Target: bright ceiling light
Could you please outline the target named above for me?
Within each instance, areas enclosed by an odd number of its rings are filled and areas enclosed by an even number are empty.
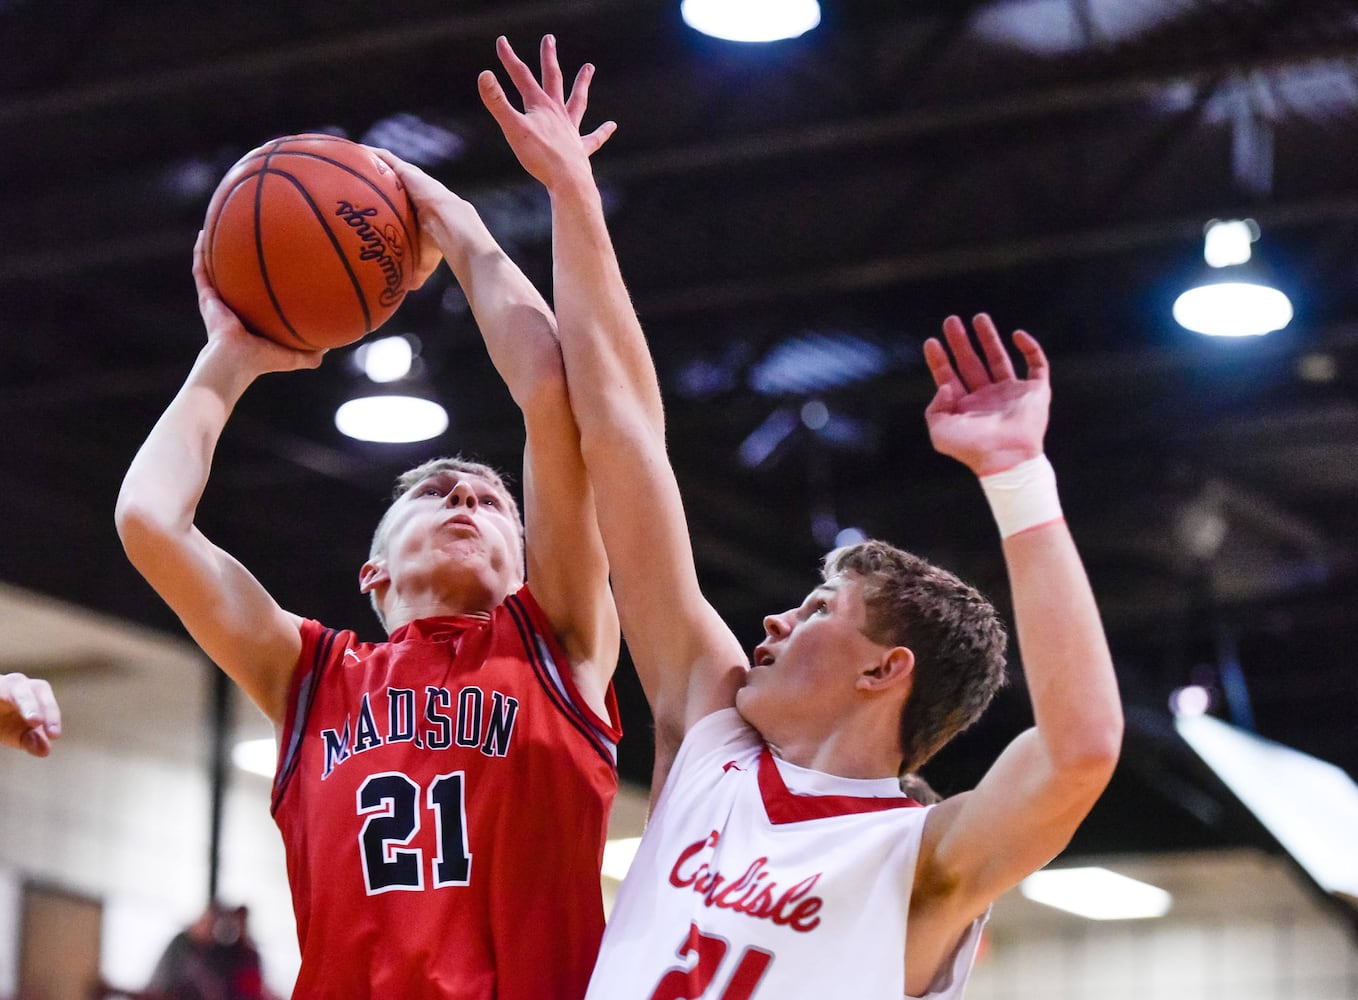
[[[1219,268],[1247,262],[1252,256],[1251,244],[1259,237],[1259,230],[1252,220],[1229,220],[1209,223],[1205,230],[1204,257],[1209,266]]]
[[[1218,281],[1197,286],[1182,293],[1173,305],[1173,315],[1177,322],[1187,329],[1210,336],[1235,337],[1260,336],[1283,329],[1293,319],[1293,307],[1284,293],[1268,285],[1250,281]]]
[[[1204,686],[1193,684],[1175,689],[1171,694],[1169,702],[1171,712],[1175,717],[1186,716],[1200,716],[1206,714],[1212,703],[1211,693]]]
[[[1323,890],[1358,900],[1358,851],[1354,851],[1354,831],[1358,830],[1358,785],[1342,768],[1208,715],[1180,716],[1174,718],[1175,729],[1239,800],[1250,810],[1288,853]]]
[[[274,738],[265,738],[239,741],[232,749],[232,760],[234,765],[244,771],[266,777],[272,778],[275,772],[277,753],[277,749]]]
[[[1174,319],[1187,329],[1210,336],[1238,337],[1263,335],[1285,328],[1293,317],[1293,307],[1287,296],[1271,284],[1265,269],[1252,258],[1251,244],[1259,238],[1259,228],[1252,219],[1239,220],[1211,220],[1205,228],[1204,255],[1208,268],[1201,281],[1181,294],[1173,304]]]
[[[1026,878],[1020,885],[1022,895],[1033,901],[1095,920],[1145,919],[1163,916],[1172,906],[1172,897],[1164,890],[1099,867],[1042,870]]]
[[[413,366],[414,352],[411,342],[403,335],[381,338],[361,344],[356,351],[358,363],[369,379],[378,383],[388,383],[405,377]]]
[[[796,37],[816,27],[820,22],[820,10],[818,0],[682,0],[681,17],[691,28],[711,36],[736,42],[767,42]]]
[[[607,840],[605,845],[601,873],[604,877],[621,882],[629,870],[641,841],[641,837],[628,837]]]
[[[448,427],[448,414],[439,403],[418,396],[404,395],[372,395],[349,400],[340,406],[335,413],[335,426],[347,436],[358,440],[380,443],[408,443],[426,440],[440,435]]]

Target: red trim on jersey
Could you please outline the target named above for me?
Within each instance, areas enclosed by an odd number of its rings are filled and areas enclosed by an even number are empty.
[[[907,797],[894,798],[862,797],[843,795],[800,795],[792,792],[786,787],[770,749],[766,747],[761,751],[758,769],[758,782],[765,810],[770,822],[777,825],[843,815],[877,812],[900,808],[921,807],[921,803]]]

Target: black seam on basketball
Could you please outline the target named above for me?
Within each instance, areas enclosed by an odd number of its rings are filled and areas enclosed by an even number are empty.
[[[203,237],[203,246],[204,258],[210,284],[216,289],[217,285],[215,266],[215,236],[220,223],[222,213],[226,208],[227,204],[240,188],[249,180],[257,176],[257,173],[251,173],[238,178],[225,190],[218,189],[213,198],[220,198],[215,212],[210,212],[205,222]]]
[[[328,140],[348,147],[360,145],[342,137],[319,134],[302,139],[293,137],[277,140],[245,156],[237,163],[236,167],[261,159],[270,161],[278,157],[293,156],[319,160],[341,169],[367,184],[377,196],[381,198],[396,218],[409,245],[412,235],[402,219],[403,212],[386,194],[381,188],[375,185],[361,172],[342,161],[311,150],[302,149],[282,148],[285,143],[296,141],[315,142]]]
[[[317,133],[311,134],[276,138],[265,143],[243,155],[233,166],[234,169],[257,160],[264,159],[281,152],[301,152],[282,148],[286,143],[301,142],[328,142],[350,146],[359,145],[343,137]]]
[[[400,226],[407,248],[414,248],[414,243],[411,233],[405,224],[402,211],[388,196],[383,190],[360,171],[341,161],[312,151],[283,149],[269,158],[293,156],[324,162],[346,172],[369,187],[375,195],[381,199],[391,212]],[[284,169],[271,166],[267,169]]]
[[[320,208],[303,183],[284,170],[265,166],[263,172],[278,175],[286,179],[296,188],[313,212],[330,242],[337,256],[349,278],[363,315],[365,334],[373,330],[371,315],[362,284],[352,266],[343,246],[329,225],[329,218]]]
[[[294,339],[307,348],[318,349],[299,335],[286,316],[272,286],[264,256],[262,218],[263,189],[265,176],[271,172],[268,167],[271,154],[265,159],[256,175],[258,179],[255,191],[254,218],[254,230],[258,269],[266,291],[278,317],[288,332]]]

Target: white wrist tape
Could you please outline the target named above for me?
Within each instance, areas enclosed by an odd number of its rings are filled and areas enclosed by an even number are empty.
[[[1063,517],[1057,489],[1054,470],[1044,454],[1000,472],[980,477],[980,482],[1002,537],[1007,538],[1034,527],[1059,520]]]

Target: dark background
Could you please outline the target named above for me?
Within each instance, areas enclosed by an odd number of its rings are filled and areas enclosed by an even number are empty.
[[[624,273],[651,342],[668,401],[669,438],[706,591],[748,645],[759,641],[761,617],[800,600],[836,527],[857,526],[947,564],[1006,604],[999,543],[978,489],[964,468],[931,452],[921,414],[932,388],[919,349],[947,313],[985,310],[1040,337],[1053,361],[1055,402],[1048,448],[1105,617],[1130,717],[1125,754],[1112,787],[1076,840],[1077,851],[1151,851],[1265,843],[1259,832],[1174,735],[1167,704],[1174,688],[1200,682],[1216,693],[1214,713],[1358,774],[1357,676],[1358,268],[1358,11],[1352,2],[1185,0],[914,3],[825,1],[821,27],[800,39],[759,47],[706,39],[680,23],[677,0],[565,2],[132,2],[0,0],[0,579],[178,634],[178,624],[124,561],[111,523],[114,497],[131,456],[187,372],[201,341],[189,253],[214,183],[247,150],[276,135],[326,129],[403,151],[474,202],[504,245],[550,297],[550,237],[545,195],[517,166],[475,92],[501,31],[528,54],[545,31],[556,32],[568,73],[586,58],[599,66],[587,127],[612,117],[621,129],[595,161]],[[334,430],[332,410],[357,384],[347,352],[334,352],[320,371],[265,378],[247,394],[222,443],[199,523],[293,611],[379,634],[355,580],[394,474],[433,454],[459,452],[517,470],[522,429],[446,271],[408,301],[386,329],[420,337],[423,368],[452,416],[443,438],[406,447],[359,445]],[[1263,253],[1298,307],[1292,326],[1265,339],[1217,342],[1179,328],[1169,306],[1200,265],[1203,223],[1243,215],[1259,220]],[[986,718],[925,770],[943,792],[966,789],[1029,717],[1017,657],[1013,682]],[[649,718],[630,671],[623,667],[624,775],[643,783],[649,774]],[[805,403],[822,402],[830,419],[818,432],[799,420]],[[769,446],[757,462],[741,456],[750,435]]]

